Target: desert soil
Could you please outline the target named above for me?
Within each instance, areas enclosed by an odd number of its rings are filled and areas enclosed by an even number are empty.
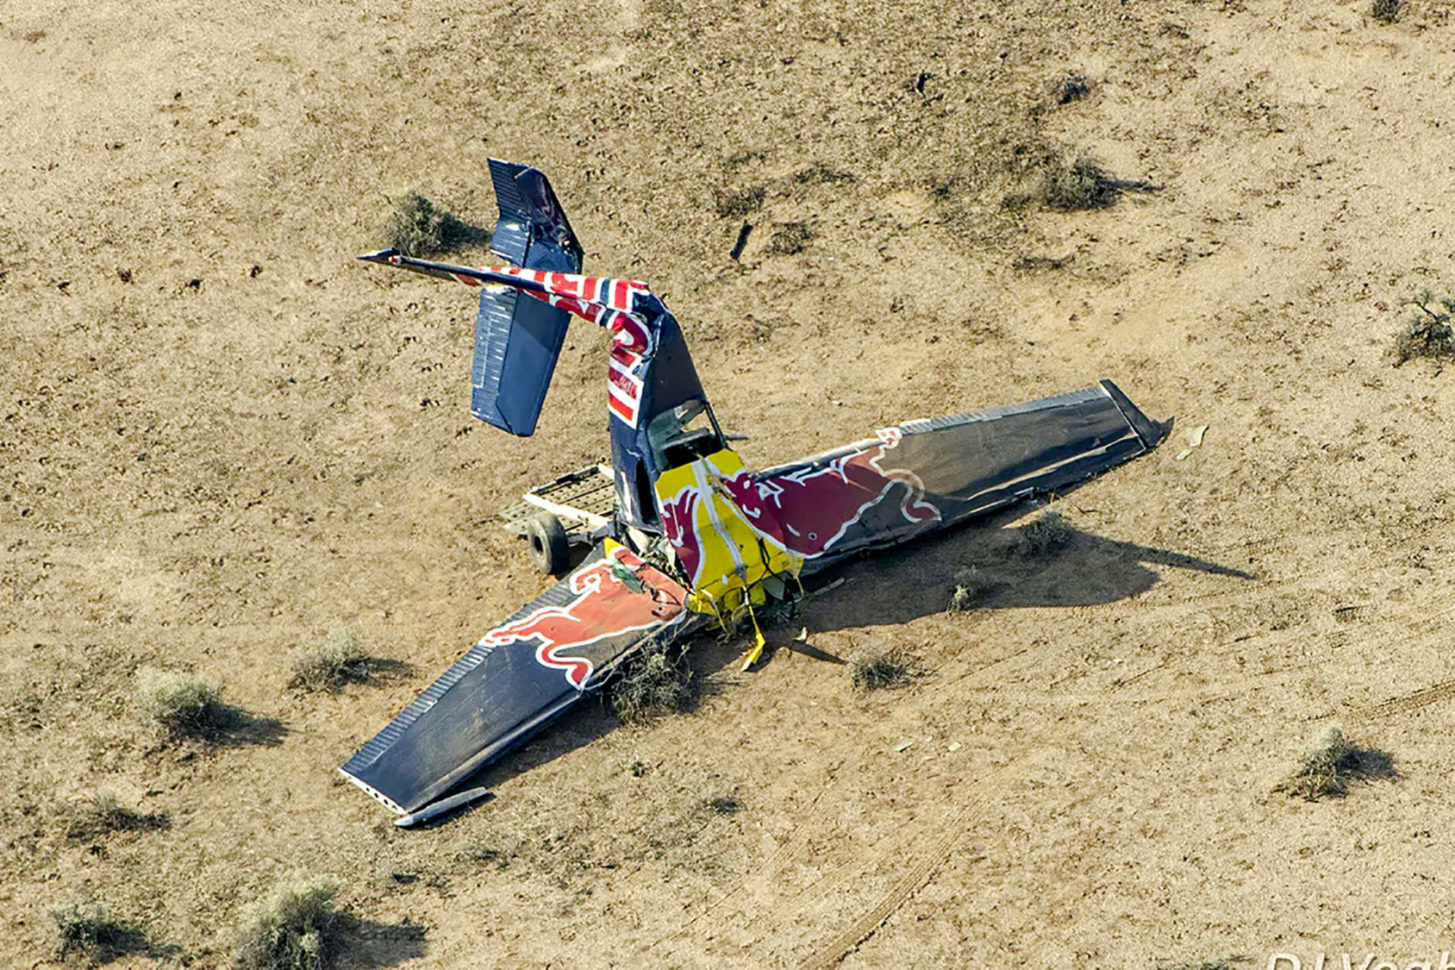
[[[0,6],[0,305],[5,335],[0,410],[0,963],[49,967],[57,955],[46,907],[66,893],[91,893],[148,940],[112,966],[227,966],[241,914],[290,872],[332,876],[351,921],[341,967],[1141,967],[1234,956],[1371,952],[1408,962],[1453,948],[1455,703],[1436,687],[1455,679],[1448,629],[1455,605],[1450,376],[1429,362],[1392,367],[1387,347],[1420,289],[1455,289],[1455,30],[1448,3],[1413,0],[1387,25],[1360,2],[701,3],[691,0],[467,4],[9,1]],[[899,420],[1023,400],[1115,379],[1153,418],[1178,420],[1164,448],[1052,503],[1077,529],[1069,548],[1041,562],[1015,553],[1018,511],[840,571],[845,582],[769,632],[775,651],[759,671],[738,672],[742,640],[703,640],[691,652],[701,695],[693,712],[627,728],[596,702],[484,777],[496,798],[440,826],[406,833],[334,770],[483,631],[545,586],[492,516],[524,489],[605,453],[604,335],[573,329],[536,437],[512,440],[468,416],[469,292],[352,261],[378,244],[389,192],[412,187],[483,227],[495,220],[486,158],[528,161],[549,173],[588,251],[588,272],[648,279],[682,319],[711,397],[750,465],[786,461]],[[250,726],[222,744],[161,743],[139,719],[132,688],[140,666],[190,670],[221,684]],[[1355,741],[1391,753],[1400,776],[1313,803],[1275,792],[1310,737],[1337,719]],[[290,657],[340,627],[409,672],[328,695],[288,690]],[[1042,158],[1056,148],[1085,148],[1129,190],[1099,211],[1055,212],[1034,200]],[[921,674],[900,690],[858,691],[845,667],[790,648],[802,628],[819,656],[908,649]],[[166,826],[68,840],[68,812],[101,786]],[[945,613],[956,570],[971,564],[993,584],[978,611]],[[725,193],[764,191],[742,259],[729,258],[742,219],[718,214]],[[801,221],[813,234],[799,253],[774,252],[774,227]],[[1059,104],[1068,72],[1087,78],[1089,95]],[[739,800],[735,814],[703,808],[714,796]],[[1198,425],[1205,444],[1175,460]]]

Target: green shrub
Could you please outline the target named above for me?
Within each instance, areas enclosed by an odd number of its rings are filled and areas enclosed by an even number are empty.
[[[954,577],[954,587],[947,608],[947,612],[967,612],[975,609],[992,587],[992,583],[975,565],[968,565],[956,570]]]
[[[383,228],[383,235],[387,245],[406,255],[416,257],[451,251],[466,245],[476,244],[483,245],[489,242],[490,233],[464,223],[446,209],[437,206],[427,198],[414,191],[407,191],[386,197],[392,210]]]
[[[371,674],[370,660],[355,634],[346,630],[335,630],[322,641],[300,651],[293,659],[289,686],[311,691],[336,691],[349,682],[367,682]]]
[[[1398,19],[1402,6],[1401,0],[1374,0],[1372,7],[1372,16],[1377,20],[1384,23],[1393,23]]]
[[[328,965],[338,945],[339,916],[332,903],[338,887],[331,880],[309,876],[300,876],[287,881],[275,888],[272,894],[249,912],[239,932],[235,955],[236,970],[321,970]]]
[[[138,671],[136,685],[136,702],[143,716],[160,732],[169,737],[210,737],[227,724],[231,715],[229,708],[221,701],[221,688],[188,673],[145,667]]]

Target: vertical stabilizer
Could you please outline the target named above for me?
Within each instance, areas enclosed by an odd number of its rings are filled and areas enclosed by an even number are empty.
[[[507,288],[486,287],[481,293],[472,370],[472,414],[490,424],[518,436],[530,436],[534,431],[571,317],[567,312]],[[489,164],[500,213],[490,244],[493,251],[514,266],[579,274],[584,253],[545,175],[528,166],[491,159]]]

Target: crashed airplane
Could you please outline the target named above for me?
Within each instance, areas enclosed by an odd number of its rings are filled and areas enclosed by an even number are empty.
[[[644,282],[581,275],[583,251],[545,176],[531,167],[491,160],[490,167],[500,211],[490,247],[505,265],[476,269],[416,259],[388,249],[359,257],[479,289],[470,408],[476,417],[513,435],[532,435],[572,316],[600,325],[611,333],[607,384],[612,466],[583,470],[531,491],[507,520],[547,572],[564,572],[572,542],[589,545],[585,559],[547,591],[490,631],[340,769],[350,780],[411,824],[468,799],[451,793],[466,777],[526,740],[606,681],[645,643],[677,643],[706,625],[750,622],[757,635],[744,667],[764,649],[754,610],[802,591],[800,579],[856,554],[900,544],[1037,494],[1063,488],[1149,452],[1167,431],[1149,419],[1112,383],[1020,404],[900,424],[838,449],[761,471],[747,471],[722,431],[703,390],[678,321]]]

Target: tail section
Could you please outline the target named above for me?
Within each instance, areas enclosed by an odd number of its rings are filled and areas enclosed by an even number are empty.
[[[518,436],[529,436],[534,432],[570,320],[569,313],[511,289],[488,287],[481,292],[471,375],[473,414],[487,423]],[[491,159],[490,169],[500,211],[490,247],[498,255],[518,267],[579,274],[584,253],[544,173],[527,166]]]

